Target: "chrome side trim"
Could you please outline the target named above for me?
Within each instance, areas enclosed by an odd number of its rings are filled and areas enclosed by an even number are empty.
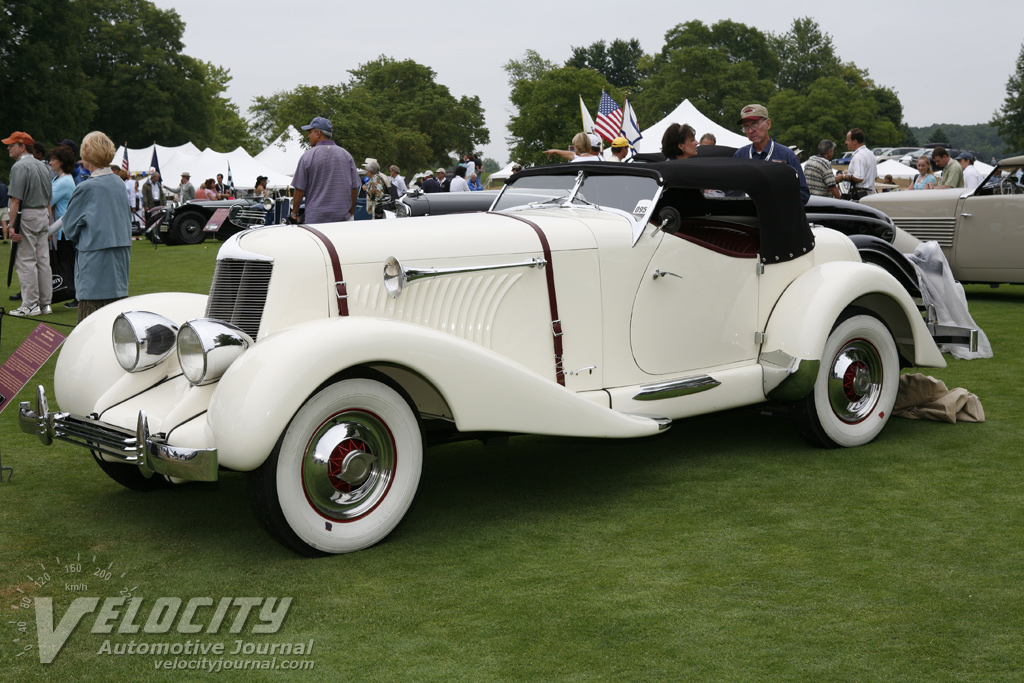
[[[673,419],[663,416],[654,415],[639,413],[627,413],[627,414],[638,417],[642,417],[654,421],[658,426],[659,432],[668,430],[673,423]]]
[[[104,423],[95,419],[48,410],[44,387],[38,386],[35,411],[29,402],[20,402],[18,419],[21,431],[38,436],[44,445],[49,445],[56,439],[77,445],[92,451],[98,451],[128,465],[137,465],[147,478],[154,473],[194,481],[216,481],[218,477],[217,449],[200,449],[172,446],[165,444],[159,436],[150,436],[145,411],[140,411],[138,423],[135,431]]]
[[[386,259],[383,271],[383,278],[385,289],[392,298],[397,298],[407,283],[426,278],[431,278],[444,275],[477,272],[522,267],[543,267],[547,265],[547,260],[540,258],[532,258],[522,262],[443,268],[430,267],[426,268],[405,268],[394,255]]]
[[[660,400],[697,393],[709,390],[719,386],[720,382],[707,375],[703,375],[677,380],[672,380],[651,385],[641,386],[640,391],[634,396],[632,400],[647,401]]]

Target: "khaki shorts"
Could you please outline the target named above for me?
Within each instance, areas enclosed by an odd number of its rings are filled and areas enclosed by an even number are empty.
[[[0,222],[9,222],[9,207],[0,207]]]

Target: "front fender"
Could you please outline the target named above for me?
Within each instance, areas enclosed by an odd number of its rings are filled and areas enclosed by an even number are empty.
[[[816,362],[820,360],[826,340],[836,321],[846,308],[856,306],[873,312],[889,327],[903,356],[919,367],[945,367],[946,363],[931,336],[913,301],[905,289],[894,277],[877,266],[851,262],[829,262],[816,267],[801,275],[786,289],[773,309],[768,320],[761,355],[762,364],[765,368],[765,391],[767,395],[786,379],[796,379],[795,368],[805,361]],[[787,399],[804,396],[810,388],[805,384],[794,393],[791,387],[785,394]],[[779,358],[793,359],[788,368]],[[780,366],[785,369],[781,372],[772,372]]]
[[[122,312],[135,310],[156,312],[179,324],[204,314],[207,298],[203,295],[184,293],[159,293],[139,296],[118,300],[100,309],[78,324],[64,343],[56,365],[54,376],[54,393],[61,410],[83,416],[95,411],[101,398],[116,386],[119,399],[130,396],[148,387],[166,375],[167,369],[163,364],[153,369],[139,373],[126,373],[119,365],[114,354],[111,336],[113,321]]]
[[[484,347],[432,329],[399,321],[362,317],[323,319],[291,327],[262,339],[238,359],[222,377],[211,401],[208,419],[217,444],[219,463],[237,470],[252,470],[263,462],[299,407],[328,379],[348,369],[364,365],[386,363],[409,368],[433,385],[443,396],[459,430],[521,432],[552,435],[625,438],[655,434],[664,426],[651,418],[624,414],[596,405],[555,383],[552,352],[552,378],[543,377]]]

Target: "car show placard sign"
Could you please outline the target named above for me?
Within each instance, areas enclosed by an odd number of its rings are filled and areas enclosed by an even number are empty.
[[[0,367],[0,414],[42,366],[57,350],[67,337],[45,324],[40,324],[11,355]]]

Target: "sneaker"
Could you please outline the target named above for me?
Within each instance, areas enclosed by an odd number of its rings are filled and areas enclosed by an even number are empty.
[[[10,312],[9,315],[17,317],[22,317],[35,316],[40,314],[40,307],[37,305],[30,306],[24,305]]]
[[[52,309],[50,305],[45,305],[41,307],[40,314],[43,315],[48,315],[52,314]]]
[[[76,298],[75,300],[69,301],[64,303],[64,307],[66,308],[73,309],[77,309],[78,307],[78,302]]]

